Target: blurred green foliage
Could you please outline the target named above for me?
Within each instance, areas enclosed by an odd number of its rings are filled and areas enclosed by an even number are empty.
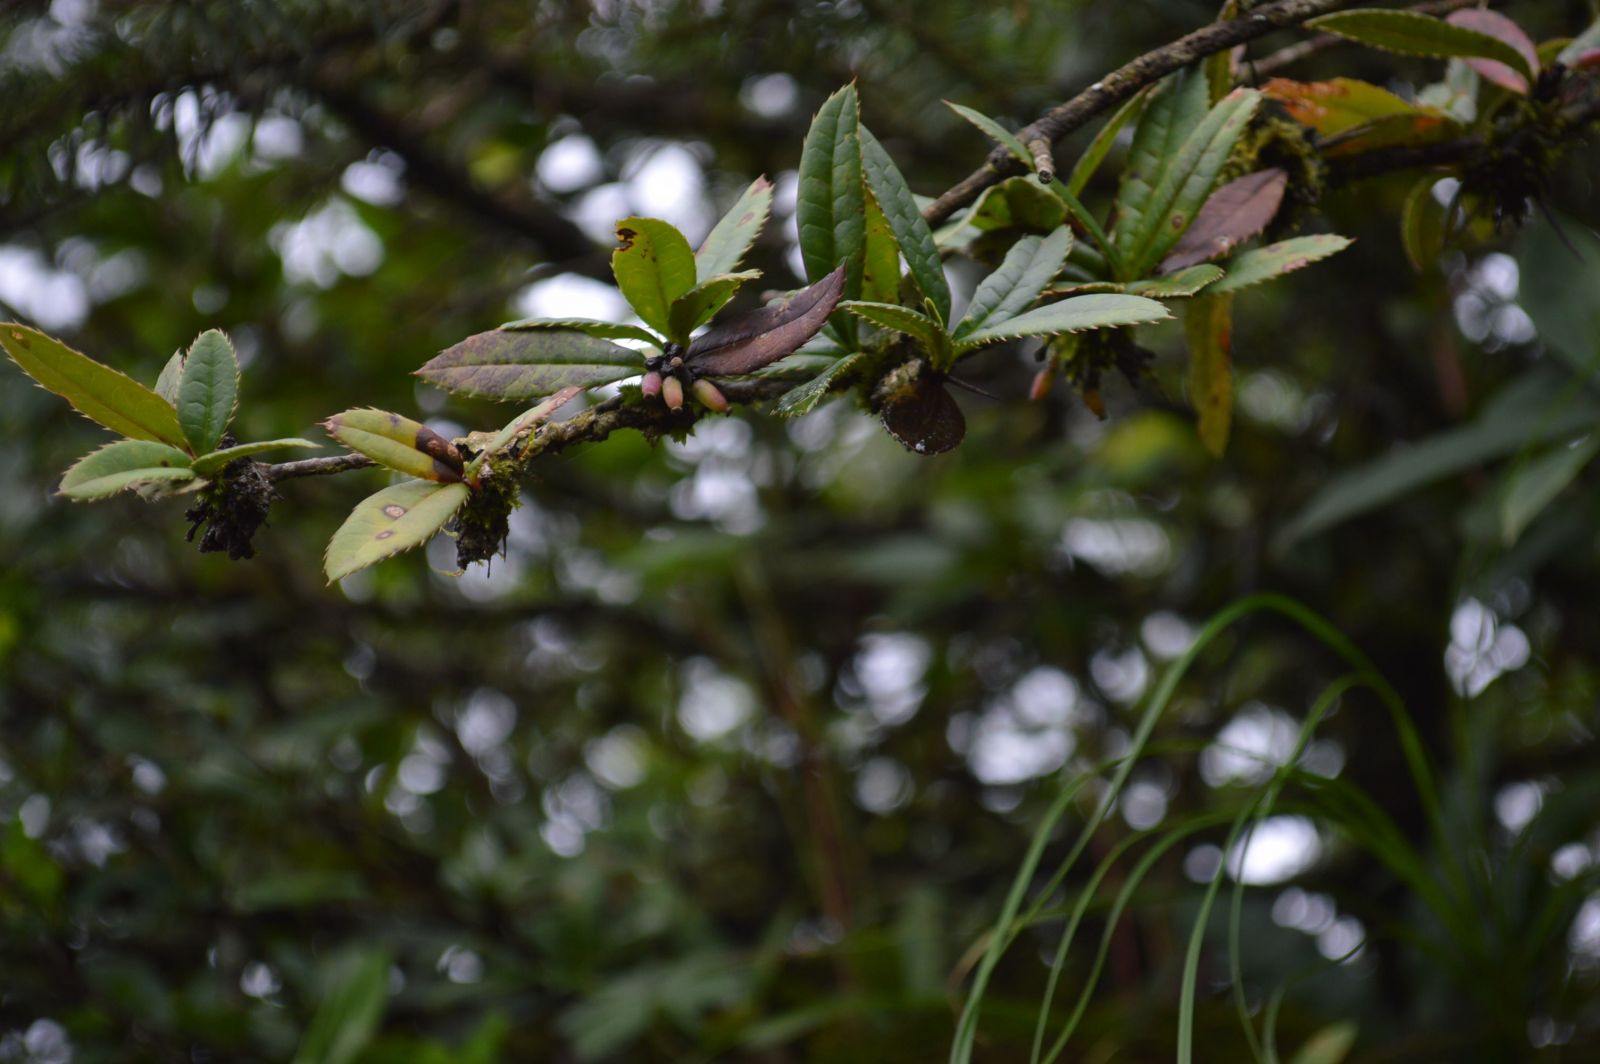
[[[446,544],[323,588],[320,551],[351,505],[384,483],[378,472],[286,482],[249,563],[193,552],[177,504],[75,506],[53,495],[60,471],[105,435],[6,368],[0,409],[0,1061],[933,1060],[947,1054],[963,992],[1034,830],[1065,782],[1126,750],[1140,701],[1209,615],[1245,593],[1282,590],[1329,617],[1396,688],[1436,764],[1452,861],[1479,868],[1481,933],[1446,951],[1416,948],[1427,911],[1398,875],[1308,805],[1286,810],[1284,864],[1243,896],[1238,954],[1248,1004],[1258,1010],[1287,980],[1278,1043],[1304,1060],[1588,1059],[1600,1044],[1596,707],[1600,637],[1594,472],[1547,450],[1583,436],[1600,257],[1567,258],[1598,220],[1592,145],[1551,176],[1566,240],[1543,221],[1414,274],[1397,229],[1414,174],[1334,189],[1318,207],[1351,250],[1236,301],[1234,435],[1221,462],[1201,448],[1185,402],[1181,328],[1140,333],[1158,359],[1138,388],[1106,378],[1104,422],[1067,394],[1024,405],[1032,360],[1006,348],[975,362],[969,376],[1003,401],[963,396],[968,440],[942,459],[910,456],[846,401],[789,423],[748,410],[656,447],[628,433],[538,463],[505,558],[457,579]],[[1210,5],[841,3],[185,2],[58,0],[10,5],[0,35],[0,316],[31,322],[147,382],[205,327],[226,329],[245,367],[235,432],[244,440],[299,436],[336,410],[368,404],[430,418],[439,431],[497,427],[507,411],[445,398],[407,375],[444,346],[523,313],[591,314],[616,217],[665,214],[697,238],[760,172],[778,183],[779,215],[753,254],[773,288],[798,286],[789,222],[801,138],[813,109],[853,76],[869,122],[920,195],[936,195],[990,148],[941,98],[1020,124],[1119,63],[1211,19]],[[1216,742],[1273,752],[1345,667],[1325,646],[1284,621],[1256,616],[1204,647],[1089,856],[1096,860],[1136,831],[1235,808],[1257,769]],[[1182,951],[1226,825],[1190,838],[1155,865],[1118,930],[1070,1059],[1166,1059],[1175,1040]],[[1413,845],[1442,856],[1377,701],[1352,691],[1317,733],[1308,765],[1369,795]],[[977,1060],[1020,1060],[1082,867],[1000,964],[986,993]],[[1245,1060],[1220,916],[1202,954],[1197,1058]],[[1304,60],[1296,76],[1356,76],[1405,89],[1437,76],[1438,63],[1332,48]],[[1541,40],[1583,26],[1582,4],[1526,2],[1511,12]],[[1316,525],[1304,507],[1343,474],[1346,510]],[[1469,450],[1395,451],[1448,432],[1467,434]],[[1066,958],[1067,1001],[1087,976],[1093,951]],[[1119,166],[1109,164],[1083,194],[1103,207]],[[958,261],[951,276],[966,293],[986,270]],[[1081,827],[1093,786],[1065,817]]]

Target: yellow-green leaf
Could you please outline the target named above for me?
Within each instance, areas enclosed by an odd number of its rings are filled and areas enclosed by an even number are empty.
[[[1190,397],[1197,413],[1198,433],[1203,444],[1212,455],[1220,458],[1225,451],[1230,430],[1233,405],[1233,390],[1231,360],[1231,315],[1233,298],[1230,294],[1197,296],[1185,306],[1184,326],[1190,354],[1188,376]]]
[[[898,298],[900,282],[900,251],[889,223],[875,197],[869,190],[865,197],[865,231],[861,299],[875,302],[895,302]]]
[[[158,481],[180,481],[193,478],[195,473],[185,452],[163,443],[139,440],[121,440],[106,445],[87,455],[68,469],[61,482],[59,493],[76,501],[104,498],[126,489]]]
[[[409,480],[386,488],[360,502],[330,540],[325,559],[325,572],[330,584],[361,569],[426,542],[451,518],[469,496],[471,490],[463,483],[441,485],[419,480]]]
[[[0,323],[0,342],[11,359],[41,386],[64,398],[81,413],[109,429],[133,439],[162,442],[183,448],[187,442],[174,407],[151,389],[120,372],[87,357],[39,331],[16,323]]]
[[[1214,295],[1241,290],[1299,269],[1344,249],[1352,243],[1351,238],[1330,234],[1319,234],[1292,238],[1245,252],[1226,263],[1227,274],[1209,289],[1208,294]]]

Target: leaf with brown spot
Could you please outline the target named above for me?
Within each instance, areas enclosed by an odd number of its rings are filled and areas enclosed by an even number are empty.
[[[427,362],[416,374],[436,386],[453,393],[472,397],[511,401],[529,401],[571,387],[586,388],[619,380],[642,372],[643,358],[638,352],[577,331],[557,329],[497,329],[469,337]]]
[[[1245,241],[1262,231],[1275,215],[1281,203],[1287,181],[1287,173],[1279,168],[1269,168],[1245,175],[1220,187],[1205,202],[1188,229],[1157,269],[1159,273],[1168,273],[1224,256]]]
[[[880,417],[887,431],[908,450],[921,455],[930,456],[951,450],[963,441],[966,429],[964,417],[960,408],[944,385],[941,377],[926,372],[916,377],[906,388],[887,399],[880,411]]]
[[[751,373],[793,352],[819,332],[842,297],[846,274],[846,265],[840,264],[830,274],[786,299],[713,325],[690,345],[684,361],[695,374],[702,376],[725,376]]]
[[[1341,251],[1353,243],[1350,238],[1332,234],[1318,234],[1292,238],[1245,252],[1226,264],[1227,274],[1208,288],[1206,294],[1210,296],[1239,291],[1296,270]]]
[[[462,480],[463,459],[456,447],[433,430],[419,422],[393,413],[369,408],[346,411],[325,421],[324,425],[329,434],[350,448],[389,468],[419,478],[445,484]]]
[[[368,566],[426,542],[458,511],[471,492],[465,483],[439,485],[419,480],[408,480],[383,489],[359,503],[331,539],[325,557],[325,572],[330,584]]]
[[[1506,16],[1495,11],[1479,9],[1464,9],[1450,14],[1446,19],[1448,23],[1496,38],[1515,49],[1524,58],[1530,71],[1537,76],[1540,66],[1536,45],[1516,23]],[[1465,58],[1466,64],[1486,79],[1510,91],[1523,95],[1529,92],[1529,83],[1524,74],[1497,60],[1481,58]]]
[[[612,256],[612,267],[619,289],[643,321],[664,336],[670,330],[669,313],[672,302],[695,286],[697,275],[696,259],[683,235],[667,222],[654,218],[630,217],[617,222],[616,232],[620,243]]]

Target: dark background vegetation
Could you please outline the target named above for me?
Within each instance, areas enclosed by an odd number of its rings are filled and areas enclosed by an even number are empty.
[[[178,503],[73,505],[52,496],[58,473],[105,435],[6,367],[0,407],[0,1060],[937,1060],[946,1054],[961,987],[1040,816],[1064,779],[1123,749],[1138,702],[1207,616],[1246,592],[1283,590],[1328,616],[1395,683],[1437,763],[1453,844],[1485,871],[1480,936],[1431,953],[1405,940],[1418,904],[1385,868],[1315,818],[1275,821],[1243,913],[1244,968],[1251,999],[1371,936],[1360,953],[1293,986],[1278,1027],[1286,1056],[1329,1023],[1354,1022],[1360,1060],[1594,1059],[1600,901],[1585,901],[1596,836],[1597,495],[1582,475],[1511,548],[1486,526],[1506,464],[1478,465],[1277,553],[1272,537],[1335,473],[1470,420],[1505,386],[1552,363],[1523,297],[1537,272],[1549,314],[1592,314],[1600,279],[1546,234],[1454,251],[1426,278],[1408,267],[1395,227],[1406,177],[1332,191],[1310,224],[1358,238],[1351,251],[1238,299],[1236,433],[1222,462],[1199,448],[1183,396],[1180,330],[1141,335],[1162,357],[1141,386],[1112,385],[1103,423],[1061,387],[1046,403],[1023,403],[1031,361],[1005,349],[970,370],[1001,402],[962,395],[972,431],[960,450],[932,461],[907,454],[846,399],[793,424],[747,410],[656,448],[631,433],[539,461],[504,561],[456,579],[438,546],[326,589],[320,550],[351,504],[383,483],[377,471],[287,483],[250,563],[188,547]],[[227,328],[246,362],[238,430],[245,439],[304,434],[337,410],[367,403],[470,429],[500,425],[509,411],[442,398],[408,374],[444,346],[524,312],[595,314],[594,293],[560,274],[607,280],[608,225],[618,215],[666,213],[697,237],[757,173],[790,189],[808,116],[837,85],[857,78],[864,114],[921,194],[936,195],[989,150],[941,97],[1022,123],[1116,65],[1214,17],[1206,3],[598,3],[57,0],[8,4],[0,20],[0,307],[147,381],[205,326]],[[1132,831],[1216,807],[1255,766],[1206,745],[1218,736],[1270,753],[1342,667],[1325,648],[1283,621],[1251,619],[1207,648],[1091,857]],[[1173,1045],[1179,959],[1202,876],[1218,859],[1216,831],[1174,849],[1119,930],[1072,1060],[1165,1059]],[[1382,709],[1353,693],[1319,734],[1315,765],[1362,788],[1425,848],[1432,847]],[[987,995],[978,1059],[1015,1060],[1025,1049],[1058,922],[1022,936]],[[1199,1059],[1244,1060],[1219,947],[1202,964]],[[1439,64],[1331,48],[1294,71],[1417,85]],[[1550,201],[1594,223],[1596,155],[1585,147],[1555,176]],[[792,223],[782,211],[754,256],[775,289],[793,286]],[[1540,39],[1586,25],[1584,4],[1524,2],[1509,8]],[[1074,954],[1063,973],[1074,994],[1088,963]]]

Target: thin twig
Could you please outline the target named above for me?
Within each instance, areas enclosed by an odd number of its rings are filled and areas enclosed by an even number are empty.
[[[1025,144],[1040,138],[1051,144],[1138,92],[1141,88],[1193,62],[1280,29],[1296,26],[1314,17],[1354,6],[1359,0],[1283,0],[1256,9],[1243,18],[1210,24],[1169,44],[1138,57],[1023,128],[1018,135]],[[1002,146],[991,152],[985,164],[939,196],[923,213],[930,225],[939,225],[956,211],[972,202],[985,189],[1023,168]]]
[[[331,475],[377,465],[372,460],[360,454],[348,453],[343,455],[308,459],[273,464],[261,463],[262,469],[269,480],[276,481],[307,476]]]

